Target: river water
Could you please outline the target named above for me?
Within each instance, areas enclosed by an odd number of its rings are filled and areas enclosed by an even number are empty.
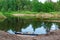
[[[11,34],[15,34],[15,32],[30,33],[33,34],[33,33],[36,34],[45,34],[50,31],[57,30],[60,28],[60,23],[58,22],[49,22],[38,19],[27,19],[15,18],[8,18],[6,19],[2,22],[0,22],[0,30],[3,30]]]

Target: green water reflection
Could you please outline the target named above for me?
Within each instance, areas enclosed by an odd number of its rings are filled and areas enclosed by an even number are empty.
[[[10,29],[14,30],[15,31],[21,31],[22,28],[25,28],[28,27],[31,23],[32,25],[35,31],[35,29],[41,27],[43,25],[45,29],[49,31],[51,27],[52,23],[52,22],[44,22],[43,20],[37,19],[25,19],[13,17],[12,18],[8,18],[6,19],[2,22],[0,22],[0,30],[2,30],[6,31]],[[54,23],[58,25],[59,29],[60,27],[60,23],[55,23],[54,21]]]

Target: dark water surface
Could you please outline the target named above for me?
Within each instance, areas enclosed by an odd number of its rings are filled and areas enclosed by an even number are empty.
[[[45,34],[50,31],[54,30],[58,30],[60,27],[60,23],[58,22],[47,22],[46,20],[46,22],[42,20],[38,19],[27,19],[15,18],[8,18],[2,22],[0,22],[0,30],[6,31],[12,34],[14,34],[14,32],[19,32],[28,33],[26,32],[37,34]]]

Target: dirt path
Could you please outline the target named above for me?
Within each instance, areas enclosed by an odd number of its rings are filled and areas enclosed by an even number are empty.
[[[51,32],[46,35],[33,36],[21,35],[15,35],[9,34],[3,31],[0,31],[0,40],[60,40],[60,30],[56,30],[56,31]]]

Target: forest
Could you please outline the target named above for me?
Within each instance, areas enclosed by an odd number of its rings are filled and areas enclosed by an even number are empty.
[[[31,0],[0,0],[0,10],[1,12],[5,12],[18,11],[24,11],[37,12],[57,12],[58,11],[59,13],[60,9],[60,0],[57,2],[56,3],[51,1],[47,1],[44,3],[42,3],[37,0],[29,1]]]

